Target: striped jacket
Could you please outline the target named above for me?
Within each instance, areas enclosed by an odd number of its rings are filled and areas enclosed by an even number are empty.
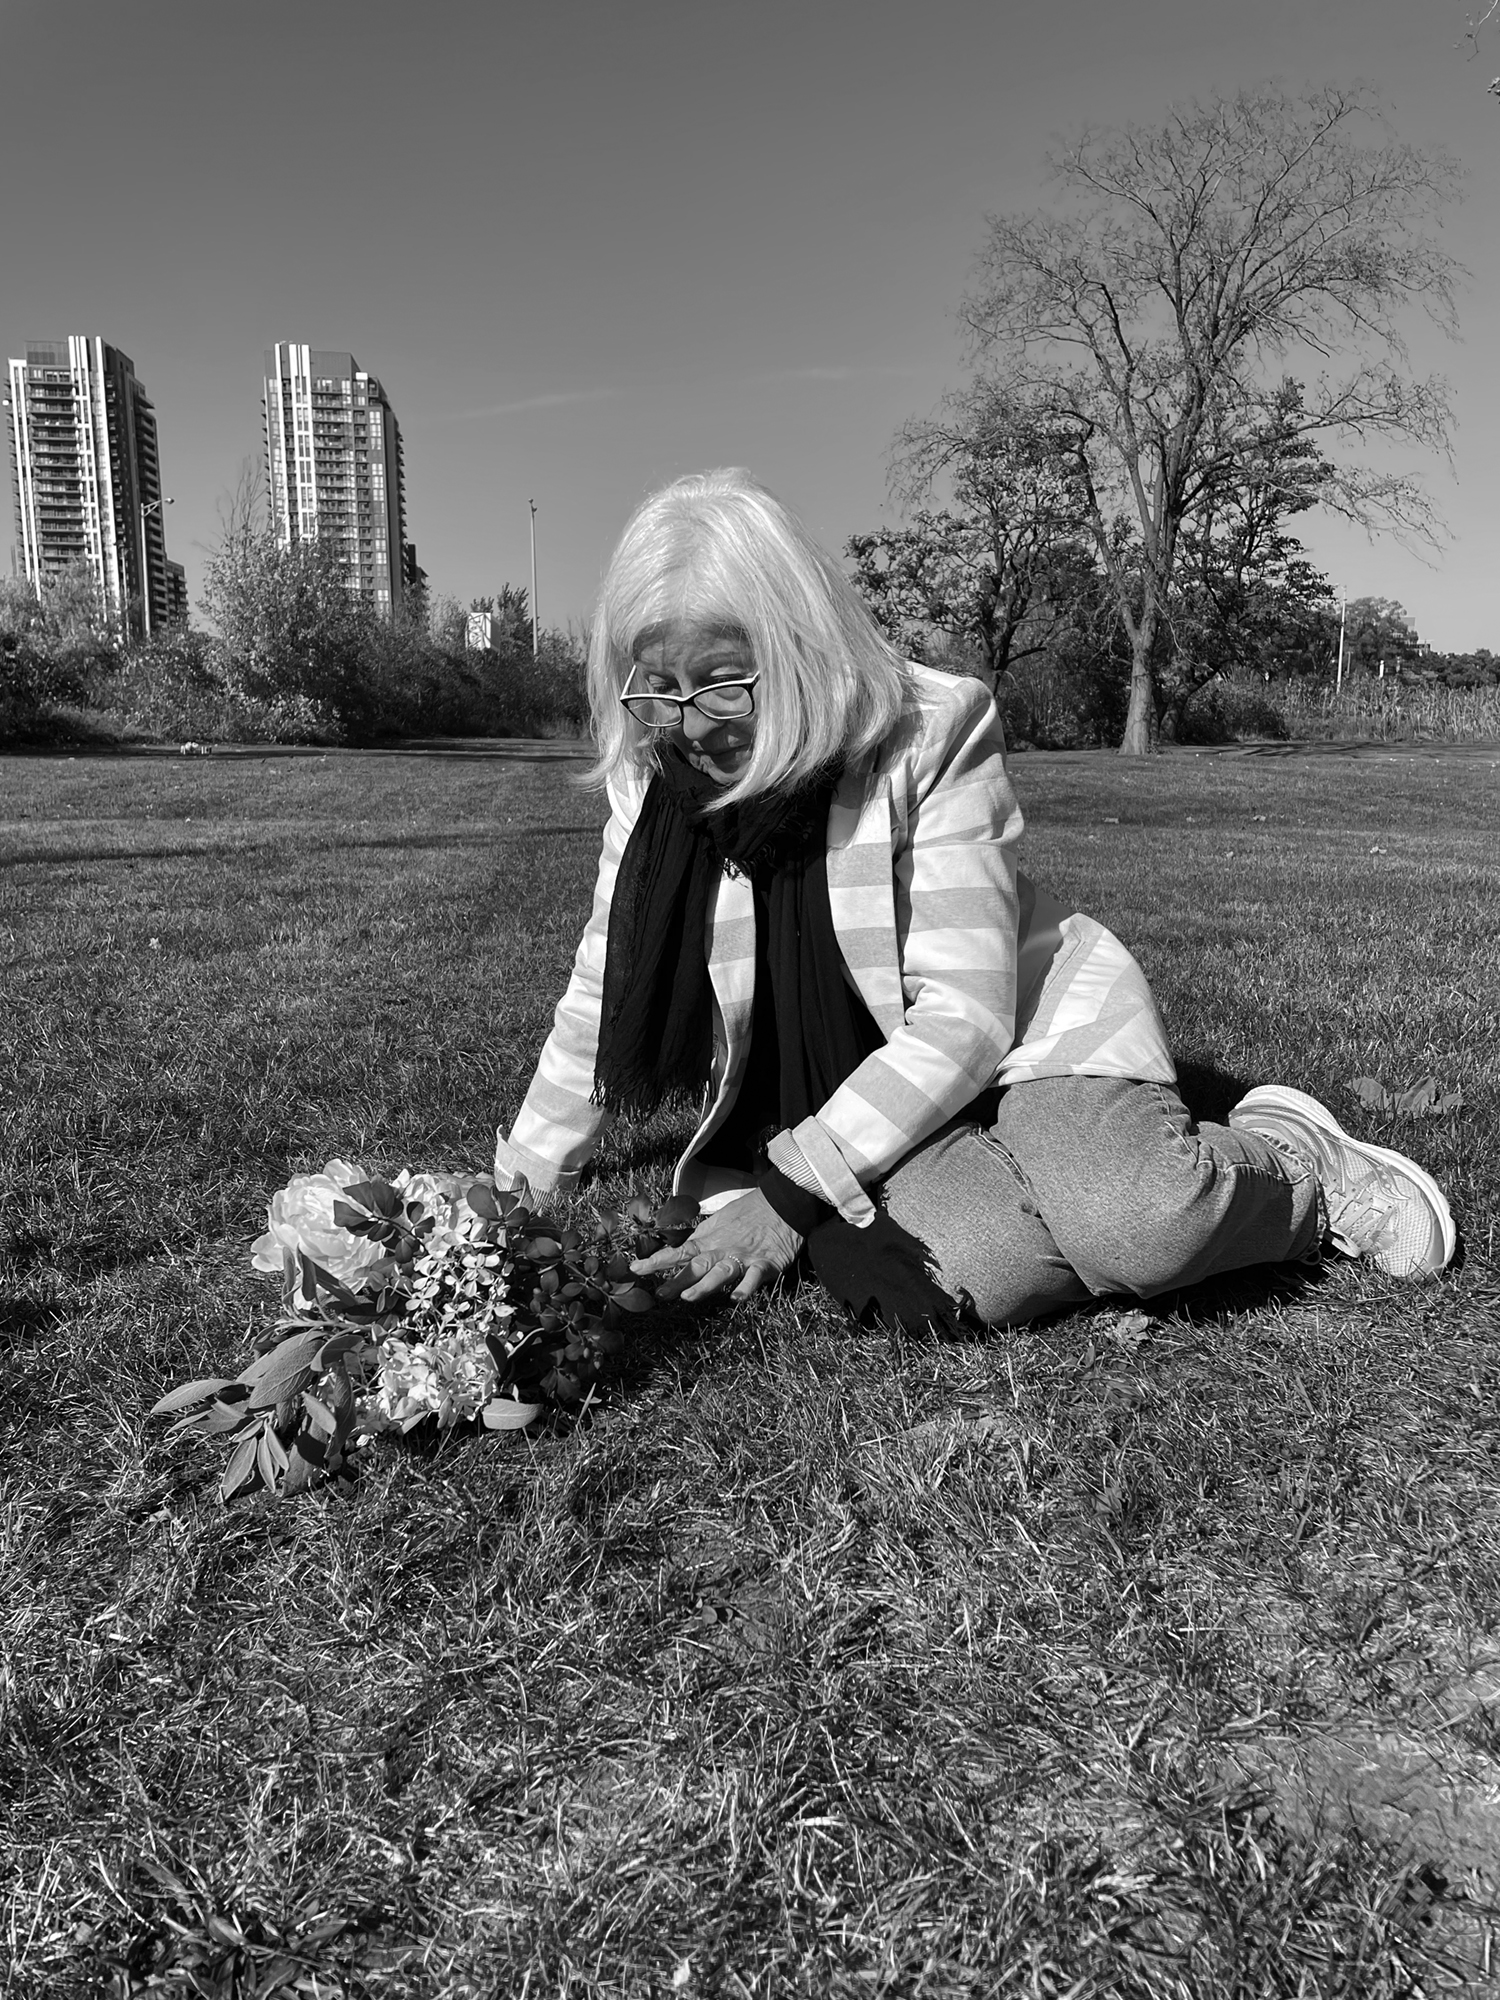
[[[804,1181],[809,1166],[826,1196],[852,1223],[868,1222],[874,1211],[868,1188],[989,1086],[1058,1075],[1102,1075],[1171,1082],[1176,1074],[1143,971],[1110,932],[1033,885],[1015,867],[1022,818],[1006,768],[1002,730],[993,699],[980,682],[918,668],[917,710],[871,756],[844,771],[830,807],[827,852],[829,903],[847,974],[886,1038],[815,1115],[771,1143],[771,1158]],[[607,1115],[592,1102],[611,891],[648,781],[644,773],[612,788],[591,918],[526,1099],[511,1132],[497,1141],[496,1176],[502,1188],[525,1182],[536,1192],[570,1188],[593,1152]],[[754,988],[754,911],[749,881],[726,873],[718,885],[706,942],[715,1009],[713,1067],[702,1120],[677,1169],[674,1188],[703,1202],[743,1188],[745,1181],[695,1158],[734,1102],[747,1057]]]

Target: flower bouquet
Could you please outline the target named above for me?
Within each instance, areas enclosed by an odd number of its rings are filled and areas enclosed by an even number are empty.
[[[624,1323],[653,1305],[650,1283],[633,1276],[629,1261],[687,1237],[697,1217],[693,1204],[677,1197],[658,1207],[638,1198],[621,1211],[599,1210],[589,1228],[559,1226],[484,1176],[403,1171],[387,1182],[336,1158],[319,1173],[297,1176],[269,1202],[268,1229],[253,1245],[254,1266],[282,1276],[282,1307],[274,1329],[239,1376],[196,1379],[164,1395],[151,1414],[181,1414],[173,1430],[233,1443],[219,1490],[226,1501],[261,1486],[286,1495],[346,1473],[351,1451],[376,1437],[433,1419],[440,1430],[474,1420],[491,1430],[520,1430],[549,1407],[582,1409],[593,1399],[601,1375],[622,1344]]]

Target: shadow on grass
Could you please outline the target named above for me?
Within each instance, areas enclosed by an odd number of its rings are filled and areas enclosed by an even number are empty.
[[[1246,1318],[1265,1308],[1287,1306],[1302,1299],[1326,1282],[1327,1265],[1285,1263],[1257,1265],[1226,1273],[1177,1292],[1159,1294],[1146,1301],[1143,1308],[1156,1317],[1173,1316],[1191,1325],[1205,1324],[1234,1317]]]
[[[53,1299],[35,1294],[5,1295],[6,1279],[0,1274],[0,1349],[27,1344],[53,1331],[64,1319],[63,1307]]]
[[[1222,1124],[1227,1121],[1228,1112],[1252,1086],[1249,1082],[1211,1064],[1180,1057],[1177,1061],[1179,1090],[1195,1121]]]
[[[210,834],[203,840],[181,845],[82,847],[68,849],[11,847],[4,850],[4,860],[13,865],[68,867],[83,864],[199,860],[227,851],[238,858],[250,851],[277,851],[287,844],[288,836],[271,828],[260,838],[237,837],[225,845]],[[466,833],[453,829],[427,834],[415,833],[363,838],[337,831],[322,841],[298,835],[296,843],[299,856],[366,850],[454,850],[464,848],[500,848],[520,839],[530,843],[543,838],[583,835],[597,842],[600,828],[594,824],[532,827],[523,826]]]

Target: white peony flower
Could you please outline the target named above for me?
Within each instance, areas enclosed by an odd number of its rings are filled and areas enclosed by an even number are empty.
[[[251,1247],[254,1269],[278,1273],[301,1253],[352,1291],[376,1290],[397,1268],[385,1249],[369,1237],[353,1234],[333,1221],[333,1208],[348,1187],[367,1178],[364,1168],[336,1159],[327,1161],[321,1173],[295,1176],[286,1187],[274,1195],[268,1207],[268,1229]]]

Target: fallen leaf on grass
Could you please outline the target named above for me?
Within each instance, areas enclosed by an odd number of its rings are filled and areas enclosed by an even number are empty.
[[[1351,1087],[1360,1101],[1373,1110],[1392,1113],[1399,1116],[1426,1117],[1442,1116],[1462,1108],[1464,1100],[1461,1088],[1445,1093],[1431,1075],[1405,1088],[1389,1088],[1373,1077],[1366,1076],[1352,1080]]]
[[[1014,1418],[1006,1414],[983,1413],[971,1416],[956,1414],[928,1419],[909,1428],[903,1435],[906,1443],[923,1445],[947,1442],[993,1440],[997,1442],[1009,1442],[1017,1436],[1018,1428]]]
[[[1128,1355],[1135,1354],[1150,1336],[1153,1324],[1150,1314],[1137,1311],[1123,1314],[1112,1323],[1104,1322],[1099,1328],[1119,1350]]]

